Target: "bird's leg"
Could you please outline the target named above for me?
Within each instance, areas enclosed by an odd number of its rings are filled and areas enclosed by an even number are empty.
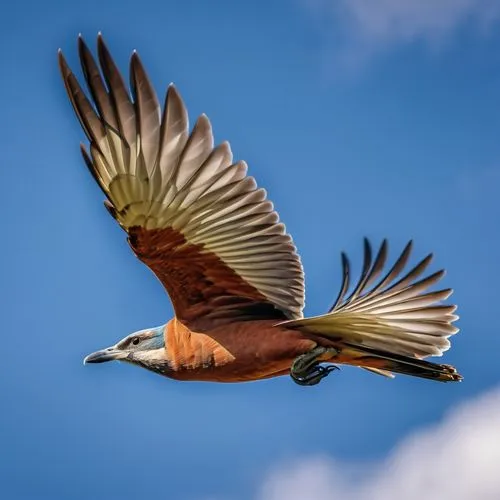
[[[337,366],[331,365],[326,367],[320,366],[319,358],[327,354],[331,355],[332,357],[338,354],[337,350],[333,348],[317,347],[308,352],[297,357],[292,364],[290,372],[291,377],[297,384],[305,386],[310,386],[318,384],[322,379],[338,368]]]

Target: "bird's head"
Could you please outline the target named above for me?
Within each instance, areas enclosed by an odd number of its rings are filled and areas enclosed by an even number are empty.
[[[99,363],[116,360],[124,361],[145,366],[160,362],[165,359],[165,345],[164,334],[165,324],[159,327],[142,330],[129,335],[114,345],[105,349],[100,350],[88,355],[84,360],[84,364],[91,363]]]

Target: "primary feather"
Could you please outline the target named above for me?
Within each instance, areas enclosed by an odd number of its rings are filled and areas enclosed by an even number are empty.
[[[304,301],[304,287],[302,266],[291,237],[287,234],[264,190],[258,188],[255,180],[247,175],[247,166],[244,161],[233,162],[230,146],[226,141],[215,147],[209,118],[201,114],[189,134],[188,115],[181,97],[173,85],[168,86],[163,111],[137,53],[132,54],[130,66],[132,96],[128,90],[103,40],[99,35],[98,44],[99,67],[81,37],[79,51],[83,72],[93,103],[87,97],[61,54],[59,60],[65,84],[73,106],[90,142],[90,156],[82,145],[82,152],[88,167],[107,197],[106,207],[127,232],[134,252],[157,274],[171,296],[178,317],[191,318],[209,311],[203,305],[218,297],[227,297],[227,307],[233,303],[231,298],[238,297],[243,305],[251,302],[271,305],[288,318],[301,318]]]

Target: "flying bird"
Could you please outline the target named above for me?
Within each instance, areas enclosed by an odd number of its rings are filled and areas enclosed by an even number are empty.
[[[450,347],[449,337],[459,331],[454,325],[456,305],[443,304],[453,290],[428,291],[442,278],[444,271],[426,274],[432,253],[408,270],[412,241],[406,246],[393,265],[388,267],[388,245],[385,239],[375,254],[367,239],[364,243],[364,261],[360,277],[351,288],[351,266],[346,254],[341,255],[343,278],[338,298],[325,315],[304,318],[304,271],[294,244],[264,191],[248,173],[245,161],[234,161],[228,142],[215,146],[209,119],[201,114],[190,132],[186,107],[174,84],[168,87],[163,109],[136,51],[130,58],[130,93],[100,33],[97,40],[98,64],[80,35],[78,42],[79,56],[88,91],[86,95],[59,50],[59,63],[67,94],[90,144],[90,151],[82,144],[80,149],[87,167],[106,196],[105,206],[127,235],[132,252],[159,278],[171,300],[175,316],[165,324],[133,333],[112,346],[86,356],[86,364],[118,360],[137,365],[167,377],[189,381],[240,382],[289,375],[299,385],[316,385],[340,364],[353,365],[390,378],[399,373],[444,382],[462,380],[454,367],[424,360],[430,356],[439,356]]]

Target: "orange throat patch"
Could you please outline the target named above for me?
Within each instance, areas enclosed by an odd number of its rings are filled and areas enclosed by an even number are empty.
[[[193,332],[183,324],[175,317],[166,324],[164,335],[165,339],[166,357],[170,368],[175,371],[222,366],[227,364],[235,360],[235,356],[224,347],[208,335],[201,333]]]

